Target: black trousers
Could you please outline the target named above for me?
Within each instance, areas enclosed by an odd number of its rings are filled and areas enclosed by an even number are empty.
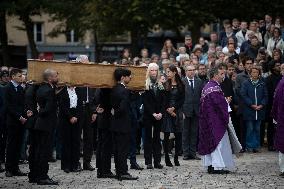
[[[198,116],[194,116],[192,117],[186,117],[184,121],[184,126],[182,134],[182,144],[184,156],[188,156],[195,157],[196,155],[197,148],[198,134]]]
[[[74,124],[72,124],[66,120],[63,120],[61,125],[61,140],[62,144],[61,161],[61,169],[68,169],[70,170],[75,169],[79,166],[80,154],[80,128],[78,123]]]
[[[0,163],[3,162],[4,164],[5,160],[6,149],[7,133],[7,129],[6,124],[4,118],[4,116],[3,118],[1,114],[0,117]]]
[[[79,125],[83,132],[83,162],[86,163],[90,163],[92,158],[94,147],[93,149],[94,143],[94,129],[91,122],[91,111],[89,105],[84,105],[81,110],[80,113]]]
[[[116,173],[118,176],[127,174],[128,170],[127,162],[127,158],[130,146],[131,136],[131,134],[129,133],[121,133],[115,132],[113,133],[114,151],[114,157]]]
[[[99,174],[106,174],[111,172],[111,164],[112,146],[112,133],[107,129],[98,128],[98,139],[96,155],[96,162]]]
[[[19,123],[20,124],[14,125],[7,125],[7,144],[6,159],[6,163],[5,165],[6,171],[14,172],[18,170],[19,168],[18,164],[20,156],[21,148],[22,143],[24,134],[24,126]]]
[[[175,156],[177,157],[181,149],[182,141],[182,133],[180,132],[176,132],[174,133],[175,137]],[[164,149],[165,157],[169,155],[169,145],[170,141],[169,139],[170,133],[168,132],[164,132]]]
[[[52,143],[52,138],[51,135],[53,134],[45,131],[39,131],[35,130],[33,133],[32,140],[33,141],[31,145],[32,149],[33,162],[31,166],[33,168],[32,169],[29,175],[35,179],[38,180],[45,179],[49,178],[48,175],[49,166],[48,161],[49,160]]]
[[[36,169],[35,159],[37,146],[36,139],[36,131],[32,129],[30,129],[29,132],[29,144],[30,142],[29,153],[28,160],[29,164],[29,168],[30,172],[29,172],[28,176],[30,180],[35,180],[37,178]]]
[[[144,148],[144,153],[145,163],[146,165],[151,164],[152,164],[152,158],[154,158],[154,164],[160,164],[161,160],[161,143],[160,136],[161,126],[161,122],[153,119],[144,119],[145,136],[144,143],[145,141]]]

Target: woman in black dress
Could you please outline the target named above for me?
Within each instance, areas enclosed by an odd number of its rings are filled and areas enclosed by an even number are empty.
[[[175,141],[175,150],[174,163],[176,166],[180,166],[178,159],[178,154],[181,148],[182,136],[182,123],[183,119],[182,112],[182,106],[184,102],[184,96],[185,94],[184,85],[178,73],[177,67],[171,64],[167,69],[167,82],[165,83],[166,95],[164,103],[165,105],[165,113],[161,131],[164,132],[164,146],[165,160],[166,166],[173,166],[170,160],[169,155],[169,138],[173,132]]]

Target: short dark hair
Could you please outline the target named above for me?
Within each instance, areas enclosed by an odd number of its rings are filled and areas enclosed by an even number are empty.
[[[121,81],[121,77],[131,76],[129,75],[131,75],[131,71],[125,68],[116,68],[114,72],[114,77],[117,82],[120,81]]]
[[[22,70],[21,70],[17,68],[13,68],[10,72],[10,77],[17,75],[18,73],[22,74]]]

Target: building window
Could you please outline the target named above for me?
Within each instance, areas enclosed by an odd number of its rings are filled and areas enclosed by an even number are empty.
[[[43,41],[44,36],[43,33],[43,23],[34,23],[34,38],[35,42],[40,43],[44,42]]]
[[[74,30],[70,30],[72,31],[67,31],[66,34],[66,39],[68,43],[75,43],[79,41],[79,40],[78,36]]]

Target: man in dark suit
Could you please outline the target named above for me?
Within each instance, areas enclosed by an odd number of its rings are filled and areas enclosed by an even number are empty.
[[[110,99],[111,93],[111,89],[110,89],[104,88],[106,89],[97,89],[95,95],[95,103],[97,108],[96,109],[97,118],[93,117],[92,119],[94,122],[96,118],[98,130],[98,144],[96,154],[97,174],[97,178],[115,178],[115,176],[111,171],[111,165],[112,143],[112,134],[110,130],[111,122],[111,104]]]
[[[57,109],[56,96],[55,92],[56,86],[55,86],[58,81],[58,73],[51,69],[46,69],[43,74],[43,78],[44,82],[38,89],[36,93],[36,100],[38,105],[37,110],[38,108],[38,117],[35,123],[35,142],[34,149],[35,151],[34,164],[35,170],[29,170],[34,172],[28,175],[33,175],[33,178],[30,178],[29,182],[36,183],[39,185],[58,185],[58,182],[54,181],[48,177],[48,171],[49,168],[48,161],[50,155],[52,143],[52,134],[55,128],[57,116],[56,113]]]
[[[185,99],[183,107],[183,113],[185,117],[184,122],[183,134],[182,138],[183,140],[183,144],[184,160],[195,159],[200,160],[200,158],[196,156],[196,152],[198,135],[198,127],[199,107],[200,99],[203,86],[203,84],[202,80],[196,77],[195,76],[195,70],[196,70],[194,65],[190,65],[186,67],[186,76],[183,80],[185,87]]]
[[[92,119],[95,115],[92,113],[96,110],[94,110],[94,102],[95,90],[88,87],[82,87],[78,88],[78,103],[82,105],[79,111],[79,125],[81,129],[81,133],[83,130],[83,169],[91,171],[95,170],[95,168],[91,165],[91,161],[93,153],[94,147],[94,124],[93,126],[94,121]],[[80,55],[76,58],[76,62],[84,63],[89,63],[89,58],[85,55]]]
[[[18,69],[12,69],[10,73],[12,80],[5,86],[4,97],[6,116],[7,132],[8,130],[7,140],[6,163],[5,165],[6,169],[6,177],[19,176],[25,176],[26,174],[20,171],[18,164],[20,155],[21,147],[21,143],[23,139],[24,131],[24,124],[26,123],[27,119],[26,120],[27,115],[24,111],[24,93],[23,89],[21,85],[22,79],[22,71]]]
[[[127,160],[127,156],[129,151],[131,135],[131,124],[130,111],[129,90],[125,86],[130,82],[131,78],[131,71],[126,69],[121,68],[117,68],[114,73],[115,80],[117,81],[117,85],[112,89],[111,98],[111,103],[112,107],[111,112],[112,115],[111,130],[113,133],[114,151],[114,155],[116,171],[116,175],[119,180],[136,180],[139,178],[131,176],[128,172]]]
[[[0,150],[1,148],[0,153],[0,173],[5,171],[1,164],[3,162],[5,162],[5,139],[4,141],[5,126],[6,124],[4,122],[4,101],[3,97],[4,99],[3,89],[4,89],[1,85],[0,87]]]
[[[94,139],[94,127],[92,119],[94,110],[94,100],[95,90],[88,87],[79,87],[78,90],[78,103],[82,105],[80,106],[79,111],[79,115],[80,119],[78,120],[80,128],[81,128],[81,133],[83,130],[83,169],[91,171],[95,170],[95,168],[91,165],[91,161],[93,153]]]

